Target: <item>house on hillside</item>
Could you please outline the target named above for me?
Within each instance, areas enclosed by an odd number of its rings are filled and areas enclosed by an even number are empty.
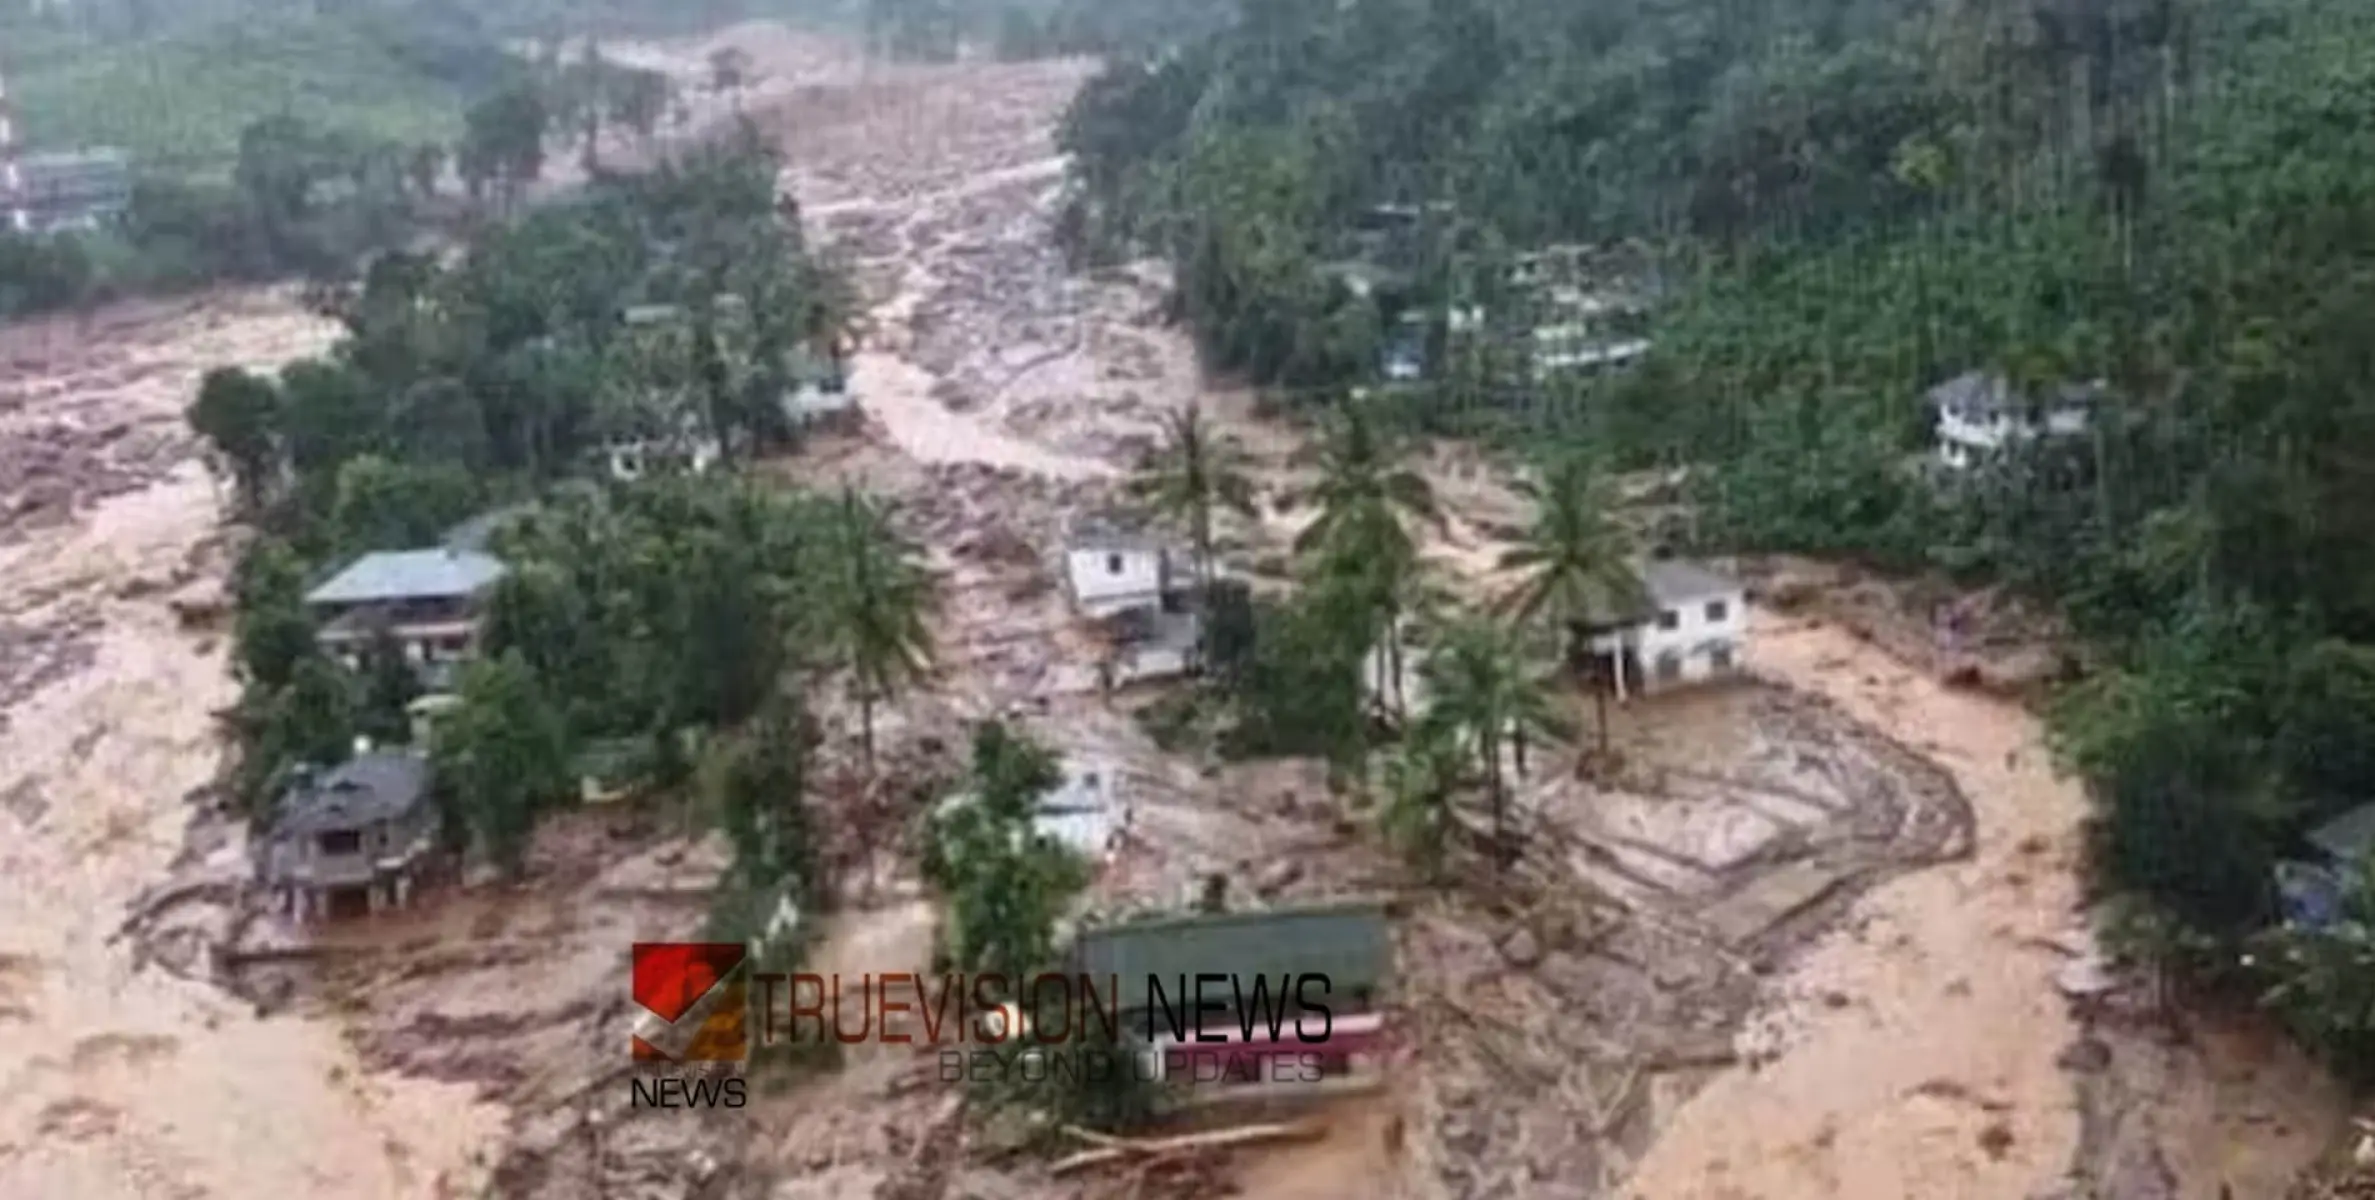
[[[1075,608],[1098,628],[1109,649],[1101,667],[1114,686],[1182,675],[1194,669],[1201,631],[1194,595],[1191,556],[1183,549],[1152,533],[1141,521],[1123,514],[1104,512],[1075,521],[1067,538],[1065,557],[1067,583]]]
[[[1390,930],[1381,904],[1349,903],[1184,917],[1083,930],[1073,942],[1069,969],[1100,987],[1116,990],[1120,1031],[1137,1042],[1156,1079],[1195,1091],[1190,1099],[1221,1100],[1311,1089],[1333,1080],[1373,1076],[1382,1059],[1385,1029],[1380,1002],[1393,968]],[[1198,1013],[1198,1000],[1219,1006]]]
[[[1621,699],[1636,690],[1647,692],[1729,676],[1738,670],[1748,636],[1745,585],[1703,565],[1680,559],[1655,559],[1643,564],[1639,573],[1646,603],[1634,611],[1613,614],[1597,624],[1588,645]]]
[[[2007,447],[2085,435],[2104,389],[2101,384],[2063,383],[2038,394],[2024,394],[2000,373],[1971,371],[1940,384],[1928,393],[1929,404],[1936,412],[1937,463],[1950,472],[1965,472],[1998,457]]]
[[[18,183],[12,194],[1,197],[7,225],[19,233],[41,234],[94,229],[117,219],[130,208],[133,185],[130,159],[121,151],[108,148],[74,152],[27,154],[14,164]]]
[[[431,691],[448,688],[455,666],[475,653],[481,606],[506,569],[500,561],[480,551],[443,547],[433,549],[365,554],[305,597],[318,625],[318,638],[325,651],[354,669],[361,669],[370,646],[384,633],[394,638]]]
[[[428,759],[421,753],[364,749],[352,759],[326,771],[300,767],[279,800],[260,850],[259,876],[280,910],[296,920],[366,915],[409,905],[420,871],[435,848],[437,823]]]

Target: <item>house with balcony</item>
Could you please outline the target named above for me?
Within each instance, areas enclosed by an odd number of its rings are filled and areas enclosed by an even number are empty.
[[[436,846],[437,820],[427,756],[410,751],[373,751],[366,748],[347,762],[325,770],[299,767],[278,804],[260,850],[259,877],[279,910],[298,921],[368,915],[409,906],[419,874]]]
[[[1143,522],[1127,514],[1101,513],[1074,522],[1066,542],[1065,565],[1069,592],[1076,610],[1096,627],[1107,649],[1099,670],[1114,686],[1186,674],[1195,668],[1201,630],[1195,601],[1192,555],[1148,529]]]
[[[1928,393],[1929,404],[1936,412],[1936,461],[1946,472],[1966,472],[1997,459],[2009,448],[2086,434],[2103,391],[2101,383],[2065,383],[2031,391],[2019,389],[2001,373],[1971,371],[1939,385]]]
[[[1746,586],[1699,563],[1680,559],[1654,559],[1641,565],[1642,603],[1595,623],[1589,645],[1620,700],[1636,691],[1653,692],[1731,676],[1739,670],[1747,638]]]
[[[361,669],[372,646],[383,636],[392,638],[432,692],[448,689],[457,666],[476,653],[479,620],[485,599],[506,570],[501,562],[483,551],[447,546],[431,549],[365,554],[306,596],[306,603],[317,623],[317,639],[325,651],[353,669]]]

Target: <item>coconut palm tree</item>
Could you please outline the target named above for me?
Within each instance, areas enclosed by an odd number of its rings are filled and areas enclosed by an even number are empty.
[[[1480,768],[1491,804],[1496,860],[1506,861],[1507,780],[1502,767],[1503,749],[1524,741],[1556,741],[1565,737],[1565,726],[1555,710],[1547,680],[1529,668],[1515,630],[1496,620],[1469,617],[1448,627],[1420,669],[1428,690],[1428,704],[1417,737],[1445,737]]]
[[[916,550],[890,528],[887,510],[846,485],[830,526],[831,582],[827,595],[833,611],[831,627],[836,660],[850,671],[860,709],[863,752],[869,776],[875,771],[874,704],[894,696],[901,686],[923,679],[932,664],[932,642],[927,622],[937,605],[930,575],[916,557]]]
[[[1192,540],[1199,597],[1211,584],[1215,510],[1223,508],[1249,519],[1256,515],[1254,487],[1247,474],[1248,458],[1235,439],[1213,431],[1195,404],[1166,416],[1164,442],[1146,455],[1130,485],[1132,493],[1188,527]]]
[[[1379,814],[1381,830],[1393,846],[1431,879],[1440,877],[1454,824],[1453,795],[1463,776],[1462,754],[1447,724],[1438,723],[1419,728],[1383,766],[1384,801]]]
[[[1321,478],[1300,497],[1317,505],[1317,515],[1297,537],[1296,548],[1313,566],[1315,575],[1333,585],[1351,588],[1363,598],[1362,609],[1371,616],[1370,642],[1384,659],[1383,679],[1391,680],[1399,714],[1401,619],[1412,610],[1414,598],[1423,592],[1422,561],[1407,522],[1414,518],[1438,523],[1441,517],[1430,485],[1421,474],[1398,463],[1394,447],[1384,439],[1359,407],[1346,405],[1315,453]]]
[[[1547,627],[1570,662],[1580,652],[1593,624],[1642,610],[1649,600],[1636,568],[1632,535],[1614,516],[1616,498],[1605,477],[1594,471],[1589,461],[1577,454],[1550,465],[1540,482],[1522,480],[1517,487],[1537,504],[1535,519],[1518,544],[1500,557],[1502,569],[1525,571],[1525,576],[1497,602],[1498,611],[1523,625]],[[1605,696],[1594,690],[1599,738],[1604,754],[1608,741]]]

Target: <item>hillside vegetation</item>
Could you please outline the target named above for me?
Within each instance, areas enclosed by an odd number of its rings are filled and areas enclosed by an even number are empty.
[[[2105,666],[2056,708],[2062,750],[2100,800],[2096,867],[2156,948],[2229,972],[2247,944],[2275,939],[2247,973],[2348,1066],[2371,1063],[2356,1001],[2371,983],[2350,934],[2279,931],[2271,869],[2310,826],[2375,793],[2375,555],[2375,365],[2366,331],[2375,258],[2375,9],[2342,0],[1759,0],[1628,0],[1581,6],[1545,0],[1262,0],[1221,32],[1111,67],[1076,104],[1062,140],[1077,156],[1068,229],[1085,255],[1154,249],[1178,269],[1180,307],[1211,362],[1313,405],[1376,378],[1382,311],[1320,267],[1356,251],[1355,224],[1380,203],[1424,207],[1409,311],[1501,302],[1494,284],[1514,252],[1570,241],[1633,266],[1657,301],[1650,354],[1629,371],[1593,379],[1537,379],[1490,338],[1447,357],[1426,381],[1390,389],[1398,411],[1424,426],[1565,445],[1622,465],[1691,464],[1702,487],[1705,538],[1732,548],[1808,550],[2007,581],[2062,602]],[[2111,397],[2078,445],[2018,457],[1963,488],[1937,490],[1909,468],[1929,443],[1928,387],[1968,369],[1998,370],[2022,388],[2102,380]]]

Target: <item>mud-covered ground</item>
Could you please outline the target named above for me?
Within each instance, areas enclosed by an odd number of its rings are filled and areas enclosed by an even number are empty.
[[[938,678],[883,717],[884,753],[906,783],[955,773],[968,721],[999,714],[1119,784],[1134,833],[1094,888],[1102,908],[1178,907],[1220,875],[1234,903],[1385,894],[1400,915],[1396,1020],[1411,1036],[1388,1093],[1338,1106],[1325,1140],[1198,1165],[1181,1194],[1678,1197],[2150,1195],[2270,1195],[2334,1131],[2340,1102],[2281,1045],[2212,1028],[2172,1046],[2139,1019],[2080,1026],[2053,980],[2076,952],[2079,789],[2051,772],[2034,719],[2000,699],[1952,689],[1816,606],[1758,618],[1749,684],[1617,709],[1618,773],[1580,780],[1577,748],[1538,753],[1513,809],[1531,849],[1518,869],[1445,889],[1416,886],[1311,763],[1226,764],[1159,752],[1128,712],[1153,694],[1101,697],[1053,567],[1065,519],[1111,501],[1165,412],[1196,399],[1253,450],[1272,493],[1291,483],[1295,432],[1255,418],[1248,396],[1205,389],[1183,336],[1159,323],[1160,272],[1067,275],[1047,235],[1063,168],[1050,136],[1087,63],[883,68],[820,40],[756,26],[736,31],[762,75],[734,104],[784,143],[812,233],[854,262],[873,310],[853,379],[866,421],[767,469],[796,484],[856,480],[891,494],[944,577]],[[231,696],[213,635],[174,626],[169,596],[220,571],[211,494],[174,422],[199,366],[301,354],[327,337],[320,325],[256,298],[116,317],[94,337],[10,347],[0,399],[0,460],[45,464],[0,480],[5,578],[34,580],[0,603],[0,816],[25,830],[3,844],[0,1024],[14,1022],[0,1072],[32,1082],[0,1097],[0,1195],[468,1195],[490,1178],[501,1196],[1019,1197],[1150,1194],[1135,1176],[1065,1177],[1001,1154],[928,1060],[872,1048],[833,1072],[772,1079],[743,1111],[644,1111],[627,1106],[627,944],[697,931],[721,852],[672,806],[593,808],[547,824],[522,884],[448,889],[418,912],[344,930],[297,954],[265,923],[239,930],[245,962],[209,951],[233,934],[214,899],[238,869],[234,832],[189,841],[190,793],[213,773],[209,710]],[[846,899],[811,958],[819,969],[877,973],[925,966],[934,920],[891,837],[917,801],[864,793],[830,760],[817,796]],[[1429,548],[1456,584],[1486,588],[1497,544],[1526,518],[1500,463],[1449,445],[1424,459],[1452,518]],[[1232,532],[1242,566],[1277,558],[1292,528],[1285,517]],[[649,62],[699,64],[708,44],[646,48]],[[106,939],[132,904],[149,913],[128,938]]]

